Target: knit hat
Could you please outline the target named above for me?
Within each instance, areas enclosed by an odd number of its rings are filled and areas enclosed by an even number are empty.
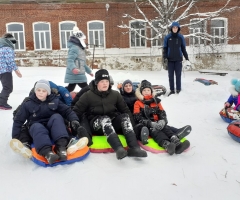
[[[2,37],[8,39],[9,40],[14,44],[16,44],[17,40],[16,39],[13,35],[9,33],[5,33]]]
[[[97,85],[101,80],[106,79],[110,82],[110,79],[108,71],[105,69],[102,69],[98,70],[95,74],[95,84]]]
[[[49,81],[42,79],[43,80],[39,80],[36,84],[34,89],[35,93],[38,88],[42,88],[46,90],[49,96],[51,94],[51,90]]]
[[[133,85],[132,81],[128,79],[124,81],[122,85],[123,89],[126,84],[130,84]]]
[[[77,38],[78,38],[81,44],[85,49],[86,45],[84,40],[86,39],[86,37],[82,31],[78,29],[80,28],[76,27],[78,26],[74,26],[73,29],[73,35]]]
[[[140,93],[142,93],[142,91],[146,88],[150,88],[151,90],[151,92],[153,92],[151,83],[149,81],[145,80],[144,79],[141,83],[139,89],[140,87]]]

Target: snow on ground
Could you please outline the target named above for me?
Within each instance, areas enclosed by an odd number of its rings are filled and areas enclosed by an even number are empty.
[[[11,150],[8,143],[11,139],[12,117],[12,111],[6,111],[0,110],[0,125],[1,129],[0,140],[0,157],[1,161],[0,172],[0,198],[8,200],[47,200],[78,199],[101,200],[127,200],[131,199],[146,200],[157,200],[161,199],[172,200],[179,199],[190,200],[210,200],[214,199],[223,200],[227,199],[240,200],[240,144],[231,139],[227,132],[227,123],[220,118],[219,112],[230,94],[229,90],[231,78],[240,78],[240,72],[229,72],[227,76],[207,75],[189,71],[182,74],[182,92],[178,95],[162,96],[162,103],[167,113],[169,124],[178,128],[188,124],[192,126],[192,131],[188,138],[191,143],[190,150],[180,155],[170,156],[166,153],[157,154],[149,153],[146,159],[127,158],[117,160],[114,153],[102,154],[91,153],[85,160],[73,164],[46,168],[37,165],[31,161],[22,157]],[[27,95],[36,81],[43,78],[48,79],[60,85],[65,86],[64,81],[65,68],[43,67],[25,68],[20,68],[24,77],[20,79],[14,73],[14,92],[10,95],[9,104],[15,109]],[[168,90],[168,77],[166,71],[127,71],[109,70],[115,82],[114,89],[118,83],[128,78],[135,81],[147,79],[153,84],[163,84]],[[193,80],[196,78],[204,78],[217,81],[218,85],[206,86]],[[88,75],[88,82],[93,78]],[[80,90],[77,86],[76,91]]]

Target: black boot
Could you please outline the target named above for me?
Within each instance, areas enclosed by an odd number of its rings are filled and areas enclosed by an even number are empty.
[[[175,135],[171,137],[171,142],[175,144],[176,146],[175,152],[176,154],[180,154],[190,146],[190,142],[187,140],[185,140],[182,144],[179,139],[176,135]]]
[[[163,140],[161,145],[159,146],[163,146],[161,147],[165,148],[166,152],[170,155],[173,155],[175,152],[176,145],[173,143],[166,140]]]
[[[169,96],[176,93],[174,92],[176,91],[170,91],[168,95]]]
[[[88,139],[88,146],[91,146],[93,144],[92,139],[92,138],[85,128],[82,126],[80,126],[77,131],[77,133],[76,137],[79,139],[85,137],[89,138]]]
[[[142,126],[140,137],[140,139],[143,145],[148,144],[149,131],[147,127],[145,125],[143,128]]]
[[[62,146],[59,147],[55,146],[54,149],[55,153],[59,156],[59,161],[66,161],[67,159],[67,154],[66,147],[60,147]]]
[[[59,158],[59,156],[51,151],[49,151],[45,156],[45,157],[50,165],[51,165],[56,162]]]
[[[190,125],[187,125],[179,129],[178,130],[176,133],[177,136],[180,140],[190,134],[190,133],[192,129]]]
[[[116,155],[117,159],[121,159],[127,156],[127,152],[123,147],[121,142],[117,134],[115,133],[110,134],[107,139],[107,140],[110,145],[114,150],[116,153]]]

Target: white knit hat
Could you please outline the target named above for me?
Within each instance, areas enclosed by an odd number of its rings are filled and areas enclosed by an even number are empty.
[[[73,35],[78,38],[81,44],[85,49],[86,45],[84,40],[86,39],[86,37],[82,31],[80,30],[79,29],[77,26],[74,26],[73,29]]]
[[[51,94],[51,90],[50,86],[49,81],[42,79],[43,80],[39,80],[36,84],[34,89],[35,93],[38,88],[42,88],[46,90],[49,96]]]

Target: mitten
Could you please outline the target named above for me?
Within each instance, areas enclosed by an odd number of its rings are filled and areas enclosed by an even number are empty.
[[[79,69],[75,68],[72,70],[73,74],[77,74],[81,71]]]
[[[227,102],[224,104],[224,108],[228,108],[232,106],[229,104],[231,103]]]
[[[160,120],[156,123],[158,124],[156,129],[161,130],[163,129],[166,124],[165,120]]]
[[[71,120],[71,125],[74,131],[78,131],[76,130],[80,127],[80,123],[76,120],[72,121]]]
[[[151,122],[151,127],[155,129],[158,129],[158,123],[156,122]]]
[[[145,119],[145,120],[140,121],[140,123],[141,123],[145,126],[149,128],[153,127],[152,126],[151,122],[152,123],[150,120]]]

